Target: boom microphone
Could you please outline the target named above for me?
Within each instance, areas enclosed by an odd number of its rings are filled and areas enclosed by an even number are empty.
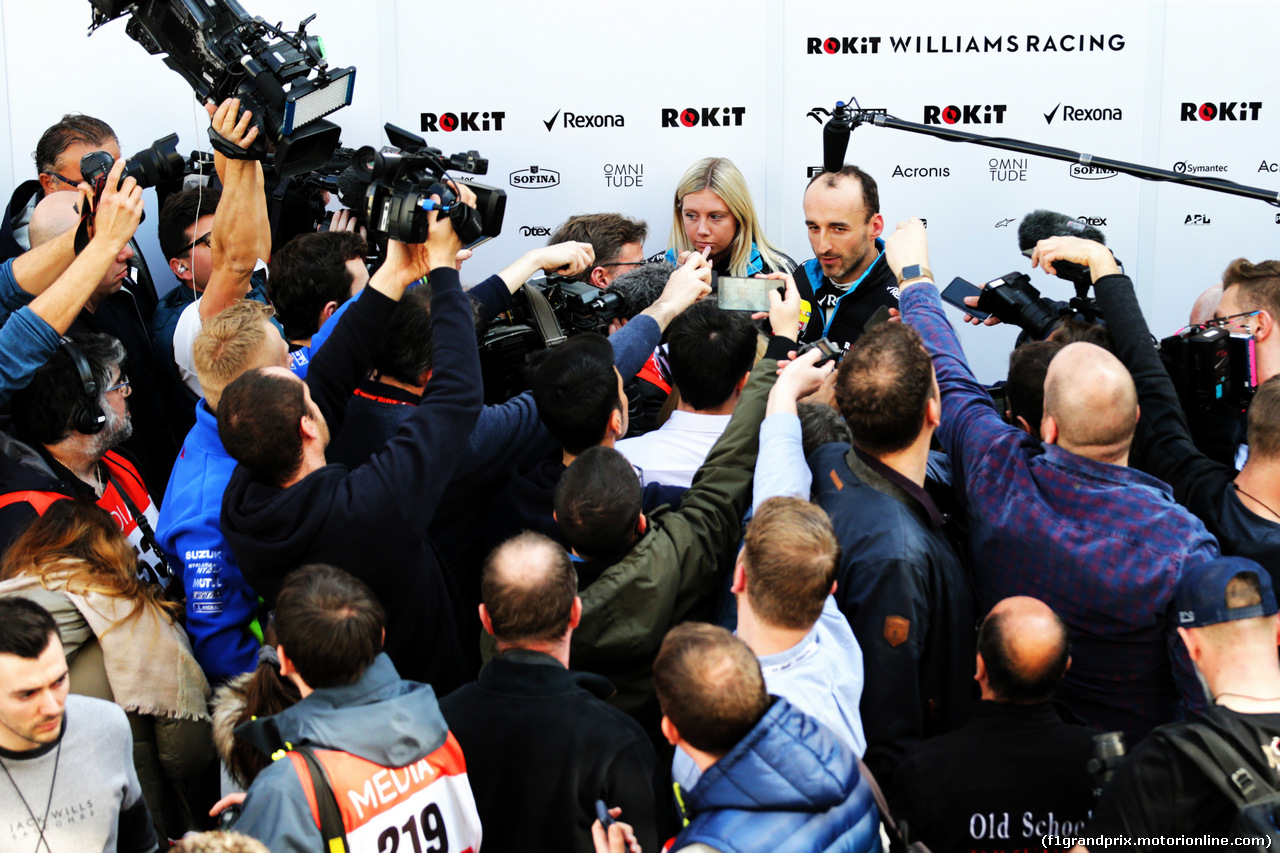
[[[848,109],[843,101],[837,101],[835,110],[823,130],[823,167],[825,172],[834,173],[840,171],[844,165],[852,124]]]
[[[642,265],[631,271],[618,276],[606,290],[620,295],[624,301],[620,315],[630,320],[645,310],[659,298],[671,274],[675,271],[676,267],[667,261],[658,261]]]

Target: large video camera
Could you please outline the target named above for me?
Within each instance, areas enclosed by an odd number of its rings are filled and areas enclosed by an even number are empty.
[[[470,245],[483,238],[491,238],[500,235],[507,197],[503,190],[468,182],[476,197],[476,208],[460,203],[445,179],[448,170],[484,175],[489,163],[474,150],[444,158],[440,150],[429,146],[423,138],[387,122],[384,128],[393,147],[378,149],[365,145],[354,154],[352,164],[368,183],[362,209],[369,233],[407,243],[424,243],[427,238],[430,210],[437,210],[450,217],[455,231],[464,244]],[[439,198],[439,205],[430,199],[433,194]]]
[[[488,326],[481,337],[479,346],[486,404],[498,404],[524,390],[528,383],[525,376],[528,355],[562,343],[571,335],[587,332],[607,334],[609,323],[624,314],[625,300],[620,293],[600,289],[590,284],[548,273],[545,278],[529,280],[514,295],[514,306],[508,314]]]
[[[90,0],[94,10],[91,31],[127,13],[131,17],[125,32],[152,54],[166,53],[164,62],[186,80],[201,101],[220,103],[228,97],[237,97],[261,132],[247,153],[253,159],[266,159],[269,141],[274,147],[274,169],[282,178],[316,169],[328,162],[339,141],[340,128],[322,118],[352,102],[355,68],[328,69],[320,38],[306,34],[306,27],[316,16],[309,16],[292,35],[249,14],[233,0]],[[211,140],[225,155],[245,156],[211,130]]]
[[[1232,333],[1222,328],[1194,326],[1160,341],[1160,352],[1167,371],[1178,393],[1183,410],[1192,418],[1196,412],[1238,414],[1247,410],[1255,392],[1258,381],[1255,337],[1251,335]]]

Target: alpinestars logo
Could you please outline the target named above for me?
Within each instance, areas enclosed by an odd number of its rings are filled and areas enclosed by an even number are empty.
[[[689,127],[701,126],[708,127],[742,126],[746,107],[731,107],[696,108],[690,107],[682,109],[664,108],[662,110],[662,128]]]
[[[882,36],[844,36],[842,37],[806,37],[808,55],[823,54],[878,54]]]
[[[923,123],[935,125],[942,124],[1002,124],[1007,105],[989,105],[974,104],[970,105],[925,106]]]
[[[832,111],[820,106],[809,109],[811,110],[806,114],[820,124],[824,124],[832,115]],[[887,115],[887,108],[865,108],[861,112],[872,114]]]
[[[1263,103],[1256,101],[1246,102],[1207,102],[1200,104],[1185,102],[1181,103],[1180,120],[1184,122],[1191,121],[1250,121],[1257,120]]]
[[[423,112],[420,116],[420,131],[425,132],[442,130],[450,133],[456,130],[471,131],[503,131],[502,123],[505,118],[505,111],[472,111],[470,112],[447,112],[442,114]]]

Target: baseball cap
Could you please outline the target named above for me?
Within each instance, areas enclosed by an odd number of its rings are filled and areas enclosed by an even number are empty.
[[[1270,574],[1256,562],[1242,557],[1221,557],[1185,570],[1176,590],[1175,601],[1178,612],[1178,626],[1188,628],[1200,627],[1242,619],[1274,615],[1278,610]],[[1227,582],[1242,572],[1252,573],[1257,579],[1261,594],[1261,604],[1230,608],[1226,604]]]

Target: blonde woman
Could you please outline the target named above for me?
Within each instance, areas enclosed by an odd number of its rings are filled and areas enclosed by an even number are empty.
[[[666,259],[675,264],[686,251],[702,251],[708,255],[717,274],[744,277],[760,273],[791,272],[797,264],[772,244],[763,233],[745,179],[733,162],[725,158],[708,157],[698,161],[686,171],[675,191],[673,224]]]

